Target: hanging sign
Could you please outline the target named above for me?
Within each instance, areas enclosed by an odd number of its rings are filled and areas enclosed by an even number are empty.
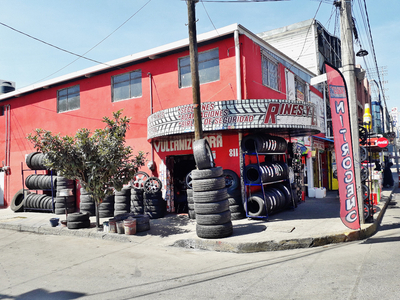
[[[385,137],[383,137],[379,138],[376,142],[376,145],[381,148],[384,148],[388,146],[389,144],[388,138],[387,140]]]
[[[360,228],[360,224],[358,208],[357,193],[354,168],[353,148],[350,127],[350,119],[347,95],[347,90],[341,73],[336,69],[325,63],[329,91],[329,95],[331,110],[333,131],[335,151],[337,167],[337,175],[339,187],[340,207],[340,216],[343,223],[349,228],[355,230]]]

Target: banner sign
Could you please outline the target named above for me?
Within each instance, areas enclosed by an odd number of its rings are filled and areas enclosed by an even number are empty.
[[[355,230],[360,228],[360,223],[358,207],[356,183],[354,169],[353,148],[351,136],[350,125],[349,106],[347,96],[347,90],[341,73],[336,69],[325,63],[329,91],[329,95],[331,110],[333,131],[337,170],[337,177],[339,186],[340,208],[340,217],[343,223],[349,228]]]
[[[305,134],[306,133],[319,132],[323,129],[317,125],[316,109],[314,104],[309,102],[298,101],[261,99],[251,99],[247,100],[233,100],[213,102],[206,102],[201,104],[201,108],[203,131],[210,131],[234,129],[277,129],[277,131],[291,131]],[[156,112],[148,117],[148,126],[147,139],[164,136],[192,132],[194,132],[194,122],[193,103]]]

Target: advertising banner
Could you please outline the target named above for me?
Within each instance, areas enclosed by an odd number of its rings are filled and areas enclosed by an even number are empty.
[[[360,223],[358,207],[356,183],[354,169],[353,148],[351,136],[349,108],[347,95],[347,91],[344,80],[341,73],[336,69],[325,63],[329,91],[334,141],[337,169],[337,175],[339,187],[340,207],[340,217],[343,223],[349,228],[355,230],[360,228]]]
[[[318,126],[315,104],[309,102],[269,99],[250,99],[246,100],[233,100],[213,102],[206,102],[201,104],[201,112],[203,131],[213,131],[239,129],[272,129],[276,132],[292,132],[294,137],[308,134],[318,133],[323,129]],[[193,103],[156,112],[148,117],[147,139],[152,139],[158,137],[194,132],[194,122]]]

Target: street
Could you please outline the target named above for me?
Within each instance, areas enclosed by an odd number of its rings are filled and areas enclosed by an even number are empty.
[[[400,284],[397,277],[400,266],[400,194],[393,194],[393,200],[389,205],[377,234],[366,240],[348,243],[336,244],[316,248],[245,254],[224,253],[169,247],[150,249],[144,245],[65,236],[41,235],[5,230],[0,230],[0,246],[1,250],[0,271],[0,299],[182,299],[380,299],[400,299]]]

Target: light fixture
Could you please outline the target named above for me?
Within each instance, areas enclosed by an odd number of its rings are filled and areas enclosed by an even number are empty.
[[[368,51],[361,48],[356,54],[357,57],[363,57],[368,55]]]

